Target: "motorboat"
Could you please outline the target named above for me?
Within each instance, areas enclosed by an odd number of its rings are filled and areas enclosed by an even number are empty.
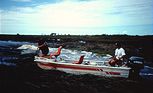
[[[72,60],[68,60],[60,58],[58,61],[56,58],[52,59],[47,57],[41,57],[35,56],[35,59],[34,60],[40,68],[47,70],[53,70],[51,69],[63,71],[68,73],[79,74],[79,75],[82,74],[90,74],[102,76],[115,77],[123,77],[128,78],[129,74],[131,68],[129,67],[123,67],[125,66],[118,67],[114,67],[107,65],[104,64],[104,62],[99,62],[93,61],[95,62],[88,60],[83,60],[84,58],[84,56],[80,56],[80,59],[78,61]]]

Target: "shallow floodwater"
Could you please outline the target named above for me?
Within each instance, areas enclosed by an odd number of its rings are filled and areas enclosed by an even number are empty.
[[[6,93],[144,93],[147,91],[153,91],[152,86],[153,88],[153,68],[148,66],[146,66],[141,70],[140,75],[142,79],[138,79],[134,80],[123,78],[116,78],[100,77],[92,75],[77,75],[69,74],[64,72],[53,70],[43,70],[37,67],[37,66],[33,60],[34,60],[34,55],[38,54],[37,48],[34,43],[26,42],[3,41],[0,41],[0,88],[1,92]],[[72,50],[66,49],[62,49],[62,54],[59,56],[66,59],[78,59],[81,54],[85,55],[85,60],[106,61],[110,56],[111,55],[101,56],[97,56],[97,54],[91,52]],[[50,51],[54,51],[57,49],[55,48],[50,48]]]
[[[38,52],[37,48],[34,43],[27,42],[23,42],[7,41],[0,41],[0,65],[6,65],[4,66],[14,67],[23,62],[27,62],[28,60],[33,61],[34,54],[35,56]],[[110,56],[110,55],[107,54],[106,56],[99,56],[95,53],[85,51],[81,51],[66,49],[62,49],[62,53],[61,53],[60,57],[64,59],[71,59],[78,60],[80,56],[81,55],[85,55],[85,59],[83,60],[90,60],[102,62],[107,61]],[[142,69],[140,73],[141,77],[148,79],[149,79],[153,80],[153,68],[148,66],[145,66],[144,69]],[[56,48],[49,48],[50,52],[52,51],[56,51]]]

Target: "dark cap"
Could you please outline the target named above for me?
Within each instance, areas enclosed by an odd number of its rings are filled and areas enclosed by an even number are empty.
[[[117,42],[117,43],[114,44],[119,47],[121,46],[121,44]]]

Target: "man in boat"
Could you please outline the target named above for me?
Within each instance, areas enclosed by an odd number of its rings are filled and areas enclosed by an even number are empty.
[[[125,50],[122,48],[120,43],[115,43],[116,48],[115,51],[115,55],[109,62],[110,65],[113,66],[117,65],[120,66],[123,64],[124,59],[126,55]]]
[[[41,52],[41,53],[38,55],[42,57],[47,56],[48,52],[49,54],[49,49],[46,41],[42,38],[39,40],[38,41],[38,47]]]

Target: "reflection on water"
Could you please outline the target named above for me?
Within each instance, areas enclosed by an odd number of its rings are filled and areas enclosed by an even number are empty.
[[[144,69],[141,70],[140,75],[145,78],[148,79],[153,80],[153,68],[148,66],[145,66]]]

